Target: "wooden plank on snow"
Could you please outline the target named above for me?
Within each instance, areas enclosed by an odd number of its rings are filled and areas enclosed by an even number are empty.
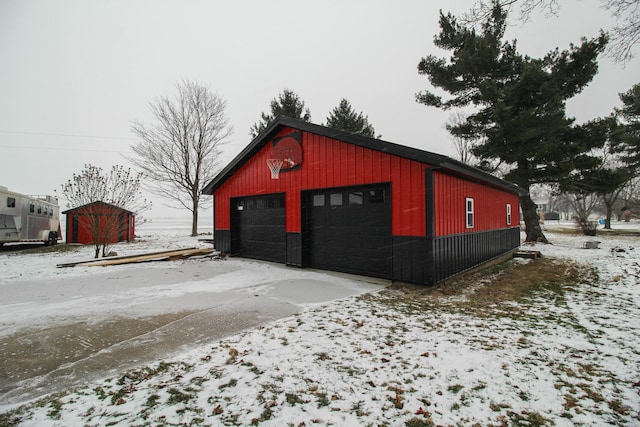
[[[201,249],[191,249],[179,250],[158,254],[145,254],[125,259],[110,259],[97,261],[83,264],[85,266],[104,266],[117,265],[149,261],[172,260],[188,258],[190,257],[206,255],[214,252],[216,250],[212,248],[205,248]]]
[[[198,249],[194,247],[189,248],[175,249],[138,254],[118,256],[114,257],[109,257],[108,260],[123,260],[135,258],[142,256],[151,255],[159,255],[172,253],[177,252]],[[89,260],[74,262],[57,264],[57,268],[72,267],[79,265],[85,265],[97,262],[100,260],[94,259]],[[103,259],[99,261],[106,261]]]

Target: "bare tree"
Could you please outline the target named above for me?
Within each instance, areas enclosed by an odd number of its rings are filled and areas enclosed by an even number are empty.
[[[608,10],[617,23],[609,31],[610,40],[607,49],[607,54],[617,62],[628,63],[634,56],[632,51],[640,41],[640,0],[600,0],[603,9]],[[517,8],[520,20],[524,22],[530,21],[532,13],[538,9],[544,11],[546,16],[557,16],[560,9],[560,0],[477,0],[472,8],[464,17],[463,22],[473,24],[484,22],[491,13],[494,2],[498,2],[505,10],[512,11]]]
[[[620,203],[617,210],[618,220],[629,219],[626,215],[627,211],[637,214],[640,210],[640,177],[636,176],[626,184],[619,198]]]
[[[450,115],[445,125],[446,130],[451,134],[450,139],[453,145],[459,161],[469,165],[475,165],[479,160],[473,155],[473,149],[478,139],[473,139],[460,135],[455,134],[453,130],[467,123],[467,115],[459,110]]]
[[[571,205],[572,209],[575,214],[575,220],[580,230],[586,235],[595,235],[596,233],[597,222],[589,220],[589,217],[594,209],[600,201],[600,196],[594,193],[584,192],[574,192],[566,194],[566,195]]]
[[[603,169],[601,173],[601,180],[608,183],[600,193],[604,205],[605,219],[604,229],[611,229],[611,222],[614,212],[614,207],[627,185],[633,178],[633,173],[624,163],[620,157],[619,153],[615,153],[609,143],[599,152],[602,160]]]
[[[109,173],[105,175],[100,167],[87,164],[79,174],[74,174],[72,178],[62,185],[62,191],[61,198],[67,201],[67,207],[75,210],[75,214],[83,218],[80,223],[85,228],[85,232],[92,236],[95,249],[95,258],[98,258],[101,248],[103,257],[107,255],[109,245],[117,241],[117,237],[123,227],[129,225],[123,224],[120,214],[122,208],[138,215],[151,207],[151,203],[143,198],[140,193],[142,173],[132,173],[130,169],[125,170],[123,166],[114,165]]]
[[[619,62],[625,63],[634,57],[632,50],[634,46],[640,42],[640,0],[601,0],[603,7],[609,11],[616,21],[616,25],[611,32],[611,39],[608,52],[612,58]]]
[[[192,215],[192,226],[191,235],[197,235],[198,209],[211,202],[211,198],[201,198],[201,191],[215,175],[217,171],[217,162],[221,148],[233,131],[226,113],[226,101],[216,94],[212,93],[208,87],[192,82],[184,80],[176,84],[177,94],[173,100],[165,96],[158,98],[149,105],[155,119],[154,123],[148,126],[138,121],[133,122],[132,131],[141,141],[131,147],[137,156],[128,160],[144,171],[148,181],[147,187],[154,194],[171,200],[174,204],[168,206],[188,209]]]

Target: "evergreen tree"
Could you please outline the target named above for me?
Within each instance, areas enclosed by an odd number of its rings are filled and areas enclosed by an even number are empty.
[[[567,51],[554,50],[539,60],[517,53],[516,42],[503,41],[507,13],[495,2],[491,15],[478,31],[459,24],[451,14],[440,16],[440,32],[434,39],[436,46],[453,52],[450,61],[432,55],[422,59],[418,66],[419,73],[427,75],[432,85],[451,94],[452,98],[447,100],[427,90],[416,95],[417,102],[444,109],[471,106],[476,107],[475,113],[469,115],[464,123],[448,128],[452,135],[481,141],[474,149],[474,154],[484,161],[499,161],[512,167],[504,177],[528,191],[533,183],[552,183],[573,170],[573,159],[605,141],[590,125],[578,126],[565,113],[565,102],[583,89],[597,73],[597,57],[603,50],[607,41],[604,35],[592,40],[583,40],[580,46],[573,46]],[[548,242],[540,227],[535,204],[528,194],[520,198],[528,241]]]
[[[272,99],[270,106],[271,111],[270,114],[261,113],[261,118],[259,122],[252,125],[249,135],[254,138],[267,127],[270,122],[279,116],[285,116],[307,122],[311,122],[311,114],[309,109],[305,107],[304,101],[294,92],[288,89],[284,89],[282,93],[279,94],[277,98]]]
[[[620,94],[620,98],[623,104],[623,108],[615,110],[621,122],[614,134],[614,139],[618,152],[622,153],[624,162],[637,172],[640,167],[640,82],[624,93]]]
[[[375,138],[375,128],[368,122],[368,117],[363,115],[362,112],[356,113],[353,109],[349,101],[343,98],[338,106],[336,106],[327,118],[327,122],[326,126],[359,134],[370,137]]]

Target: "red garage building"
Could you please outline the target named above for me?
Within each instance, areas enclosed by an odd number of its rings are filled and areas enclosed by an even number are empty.
[[[106,243],[114,243],[133,240],[135,236],[135,214],[128,210],[100,201],[92,203],[71,209],[62,213],[66,215],[66,223],[65,238],[67,243],[93,244],[95,235],[107,237]]]
[[[277,262],[295,266],[319,268],[423,284],[433,284],[514,250],[520,245],[519,210],[519,187],[445,156],[279,116],[206,186],[203,193],[214,196],[214,235],[216,248],[233,255]],[[267,162],[274,158],[281,166],[277,179],[272,178]]]

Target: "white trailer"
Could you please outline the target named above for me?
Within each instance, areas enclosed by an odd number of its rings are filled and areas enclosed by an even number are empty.
[[[0,245],[11,242],[42,242],[46,245],[56,244],[61,237],[60,220],[60,211],[57,198],[53,196],[30,196],[10,191],[5,186],[0,186]]]

